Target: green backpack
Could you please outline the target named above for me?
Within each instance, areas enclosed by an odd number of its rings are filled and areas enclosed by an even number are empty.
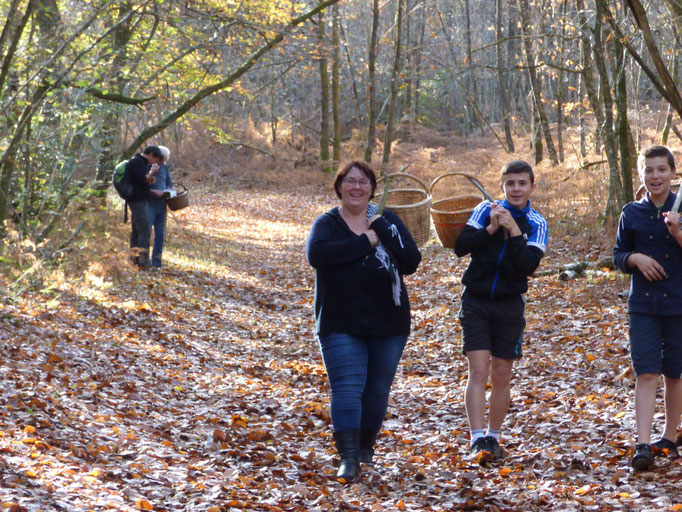
[[[131,200],[134,195],[134,188],[131,182],[129,173],[127,171],[127,160],[125,160],[116,165],[112,179],[113,184],[120,197],[126,202]]]
[[[134,189],[130,179],[130,175],[127,171],[127,165],[128,161],[125,160],[116,165],[113,175],[112,181],[115,188],[120,197],[125,201],[124,210],[124,218],[123,222],[126,223],[128,215],[128,201],[134,196]]]

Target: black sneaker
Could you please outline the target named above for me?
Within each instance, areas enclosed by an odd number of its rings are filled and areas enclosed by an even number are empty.
[[[495,437],[491,436],[487,436],[484,438],[487,446],[487,450],[491,452],[492,458],[493,460],[502,459],[502,452],[498,441]]]
[[[471,445],[470,450],[470,454],[475,457],[480,453],[486,451],[490,451],[487,441],[488,437],[478,437]]]
[[[661,438],[661,439],[652,444],[652,448],[657,452],[659,451],[667,455],[678,455],[677,449],[677,445],[676,443],[665,438]],[[667,453],[664,451],[667,450]]]
[[[653,462],[653,456],[652,449],[651,445],[646,443],[636,444],[635,450],[635,454],[631,462],[631,466],[635,469],[640,470],[644,470],[648,469]]]

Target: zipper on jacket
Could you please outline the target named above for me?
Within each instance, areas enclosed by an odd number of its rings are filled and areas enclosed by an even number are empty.
[[[494,292],[499,276],[501,263],[506,247],[507,243],[507,239],[505,237],[503,244],[503,246],[498,259],[497,265],[497,269],[496,273],[491,289],[491,294],[490,296],[491,300],[494,300]]]

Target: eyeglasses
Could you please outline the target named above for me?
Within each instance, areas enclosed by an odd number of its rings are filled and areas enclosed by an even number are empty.
[[[358,185],[362,188],[366,188],[370,186],[370,181],[367,179],[360,179],[360,180],[352,178],[344,178],[343,181],[349,188],[352,188]]]

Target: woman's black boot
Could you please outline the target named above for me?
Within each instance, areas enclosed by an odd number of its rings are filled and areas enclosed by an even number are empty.
[[[333,433],[338,453],[341,459],[336,477],[338,479],[342,479],[347,483],[353,481],[357,476],[359,472],[359,451],[360,429],[350,429]]]
[[[378,431],[366,429],[361,429],[360,433],[359,450],[359,463],[370,464],[371,465],[374,453],[374,446],[378,435]]]

